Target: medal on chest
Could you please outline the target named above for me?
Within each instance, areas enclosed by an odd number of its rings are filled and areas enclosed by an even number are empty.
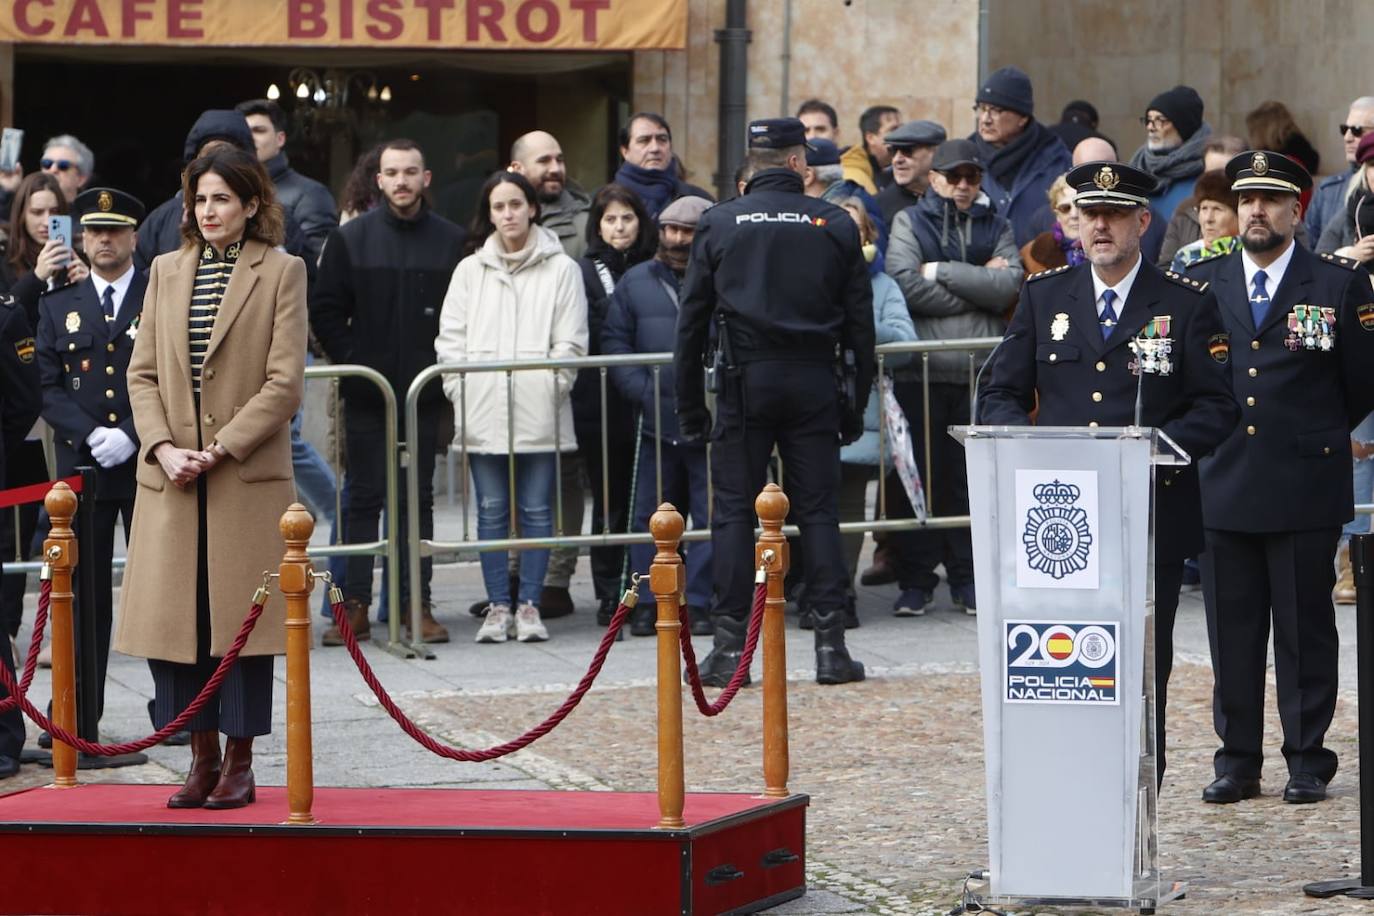
[[[1336,326],[1335,308],[1310,305],[1295,305],[1287,319],[1288,333],[1285,339],[1285,345],[1290,351],[1309,350],[1329,352],[1334,349]]]
[[[1050,327],[1051,340],[1058,342],[1064,340],[1070,327],[1068,314],[1062,312],[1055,314]]]
[[[1171,375],[1173,368],[1172,359],[1171,316],[1165,315],[1151,318],[1132,341],[1128,344],[1135,357],[1128,365],[1133,375],[1150,374],[1164,376]]]

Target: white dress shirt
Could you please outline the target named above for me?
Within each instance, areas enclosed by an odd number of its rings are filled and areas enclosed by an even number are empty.
[[[132,281],[135,271],[132,262],[125,273],[112,282],[104,280],[94,270],[89,274],[90,278],[95,287],[98,302],[102,305],[106,287],[113,287],[114,291],[113,300],[115,317],[117,318],[123,301]]]

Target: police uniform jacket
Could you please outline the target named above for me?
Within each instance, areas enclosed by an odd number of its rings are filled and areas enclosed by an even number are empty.
[[[92,279],[45,294],[40,300],[37,339],[37,359],[42,387],[43,417],[54,429],[58,476],[72,475],[79,464],[97,468],[99,499],[133,499],[135,491],[133,458],[112,469],[100,469],[85,441],[96,427],[117,427],[138,445],[125,379],[140,321],[147,276],[136,270],[113,322],[107,322]]]
[[[40,401],[38,368],[35,357],[35,342],[22,306],[11,295],[0,295],[0,435],[3,439],[3,447],[0,451],[0,486],[5,485],[6,454],[13,454],[21,445],[39,415]]]
[[[1367,273],[1355,270],[1355,262],[1332,255],[1316,255],[1296,244],[1291,260],[1272,296],[1268,313],[1260,328],[1254,326],[1240,252],[1201,261],[1189,268],[1189,278],[1211,281],[1229,337],[1234,391],[1242,416],[1238,426],[1201,466],[1204,520],[1208,528],[1252,533],[1305,530],[1340,526],[1353,517],[1353,483],[1349,433],[1374,405],[1374,298]],[[1317,305],[1336,309],[1337,325],[1331,350],[1289,348],[1289,318],[1296,305]]]
[[[755,175],[744,196],[711,207],[699,220],[683,285],[674,362],[679,414],[704,407],[703,356],[713,314],[723,315],[735,359],[740,362],[767,360],[833,362],[837,343],[856,354],[858,410],[861,414],[876,372],[875,344],[871,286],[856,227],[843,208],[803,195],[801,177],[786,169],[767,169]]]
[[[1006,336],[988,366],[988,384],[979,401],[977,423],[1025,426],[1039,396],[1039,426],[1126,426],[1134,422],[1138,382],[1141,390],[1141,424],[1161,429],[1193,458],[1192,465],[1160,469],[1157,479],[1156,556],[1160,562],[1180,562],[1202,550],[1202,533],[1197,460],[1218,446],[1237,422],[1239,411],[1232,397],[1222,326],[1215,299],[1203,284],[1142,262],[1112,335],[1103,340],[1090,264],[1059,268],[1028,277]],[[1138,377],[1131,367],[1137,358],[1129,343],[1149,327],[1157,333],[1167,316],[1172,371]]]

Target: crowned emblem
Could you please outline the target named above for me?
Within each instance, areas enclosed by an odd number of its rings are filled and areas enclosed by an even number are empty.
[[[1119,175],[1109,166],[1104,165],[1094,176],[1093,181],[1096,187],[1104,191],[1113,191],[1119,184],[1121,179]]]
[[[75,311],[69,311],[65,317],[65,327],[68,333],[74,333],[80,330],[81,324],[81,317],[79,312]]]
[[[1069,314],[1060,312],[1055,314],[1050,329],[1052,341],[1063,341],[1070,327],[1069,318]]]
[[[1266,154],[1262,152],[1257,152],[1253,154],[1251,168],[1253,173],[1257,176],[1263,176],[1269,171],[1269,164]]]
[[[100,211],[105,212],[109,212],[113,207],[113,198],[109,191],[101,191],[98,196],[97,201],[97,206]]]
[[[1040,505],[1029,509],[1022,537],[1029,567],[1058,580],[1087,568],[1093,537],[1085,509],[1076,505],[1081,495],[1080,487],[1055,479],[1049,483],[1042,483],[1033,488],[1032,495]]]

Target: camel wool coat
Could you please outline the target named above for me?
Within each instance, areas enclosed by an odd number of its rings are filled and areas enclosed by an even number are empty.
[[[151,451],[163,442],[198,450],[217,440],[229,454],[207,473],[208,565],[212,656],[222,657],[240,629],[264,570],[277,571],[285,548],[278,521],[295,496],[288,424],[302,401],[307,334],[305,262],[255,241],[246,241],[233,271],[216,316],[203,367],[200,411],[195,408],[190,372],[188,321],[193,284],[201,248],[185,248],[154,259],[128,375],[128,389],[140,445],[136,467],[137,493],[114,648],[129,655],[183,663],[196,662],[196,585],[198,518],[196,484],[180,489],[169,481]],[[242,654],[271,655],[285,652],[284,603],[275,588]]]

